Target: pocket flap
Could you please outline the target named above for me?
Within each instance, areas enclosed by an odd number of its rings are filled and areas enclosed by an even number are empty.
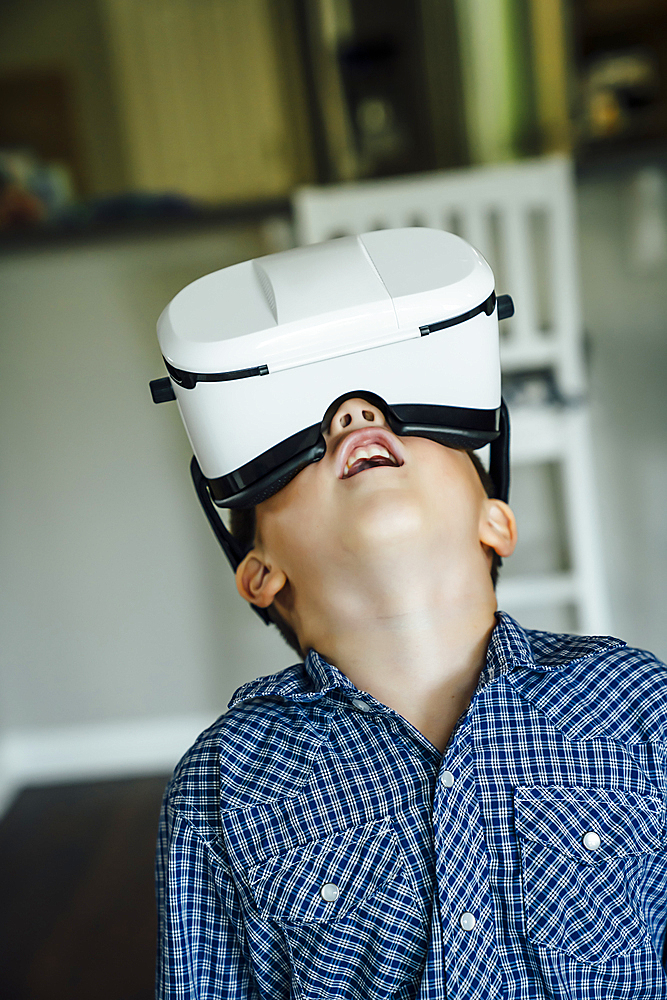
[[[393,878],[402,865],[392,825],[388,820],[381,820],[347,829],[324,839],[304,845],[251,869],[249,873],[250,887],[257,906],[263,917],[285,923],[327,922],[341,920],[382,885]]]
[[[590,864],[595,864],[608,858],[655,853],[662,846],[664,819],[662,799],[641,795],[634,792],[612,789],[554,786],[517,787],[514,797],[516,829],[523,840],[551,846],[560,853],[571,856]]]

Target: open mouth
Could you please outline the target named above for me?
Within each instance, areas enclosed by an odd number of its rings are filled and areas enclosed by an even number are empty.
[[[371,446],[368,448],[360,447],[354,451],[348,460],[344,469],[342,478],[347,479],[366,469],[376,467],[387,465],[397,467],[399,462],[389,453],[387,449],[380,446]]]
[[[339,478],[348,479],[367,469],[383,466],[398,467],[404,464],[402,458],[397,452],[396,446],[388,434],[378,429],[370,431],[355,432],[344,444],[339,467]]]

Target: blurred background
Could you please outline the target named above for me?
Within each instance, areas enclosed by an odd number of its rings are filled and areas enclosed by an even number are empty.
[[[154,331],[158,314],[179,288],[206,272],[307,240],[302,207],[323,191],[334,198],[395,191],[391,184],[461,183],[482,177],[489,188],[537,161],[559,163],[569,179],[564,213],[572,212],[568,260],[581,374],[579,391],[567,399],[547,371],[507,365],[507,394],[519,402],[547,403],[585,415],[585,505],[598,575],[573,585],[578,555],[567,551],[576,505],[554,459],[516,467],[512,499],[523,535],[516,558],[505,569],[501,603],[530,627],[607,630],[666,659],[667,497],[667,82],[667,6],[660,0],[248,0],[4,0],[0,7],[0,290],[2,333],[2,638],[0,661],[0,859],[4,858],[0,991],[8,998],[150,997],[155,932],[150,871],[160,795],[174,763],[244,681],[293,663],[291,651],[244,606],[191,490],[187,441],[175,406],[153,406],[147,381],[165,375]],[[594,596],[599,617],[586,618],[578,606]]]

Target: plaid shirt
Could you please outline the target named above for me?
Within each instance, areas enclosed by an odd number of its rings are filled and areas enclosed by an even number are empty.
[[[302,664],[242,686],[232,699],[230,711],[204,732],[179,765],[165,797],[158,856],[160,938],[157,997],[215,1000],[475,1000],[479,998],[587,998],[636,1000],[667,997],[661,958],[667,915],[667,841],[665,835],[667,667],[613,638],[587,638],[522,630],[510,617],[500,614],[476,692],[442,756],[410,723],[363,691],[313,651]]]

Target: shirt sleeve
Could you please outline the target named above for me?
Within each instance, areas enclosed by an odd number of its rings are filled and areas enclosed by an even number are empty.
[[[161,816],[156,859],[156,887],[158,914],[158,947],[156,977],[156,1000],[258,1000],[258,994],[239,938],[242,928],[240,909],[233,884],[227,871],[211,854],[208,846],[198,833],[171,802],[168,788]]]

